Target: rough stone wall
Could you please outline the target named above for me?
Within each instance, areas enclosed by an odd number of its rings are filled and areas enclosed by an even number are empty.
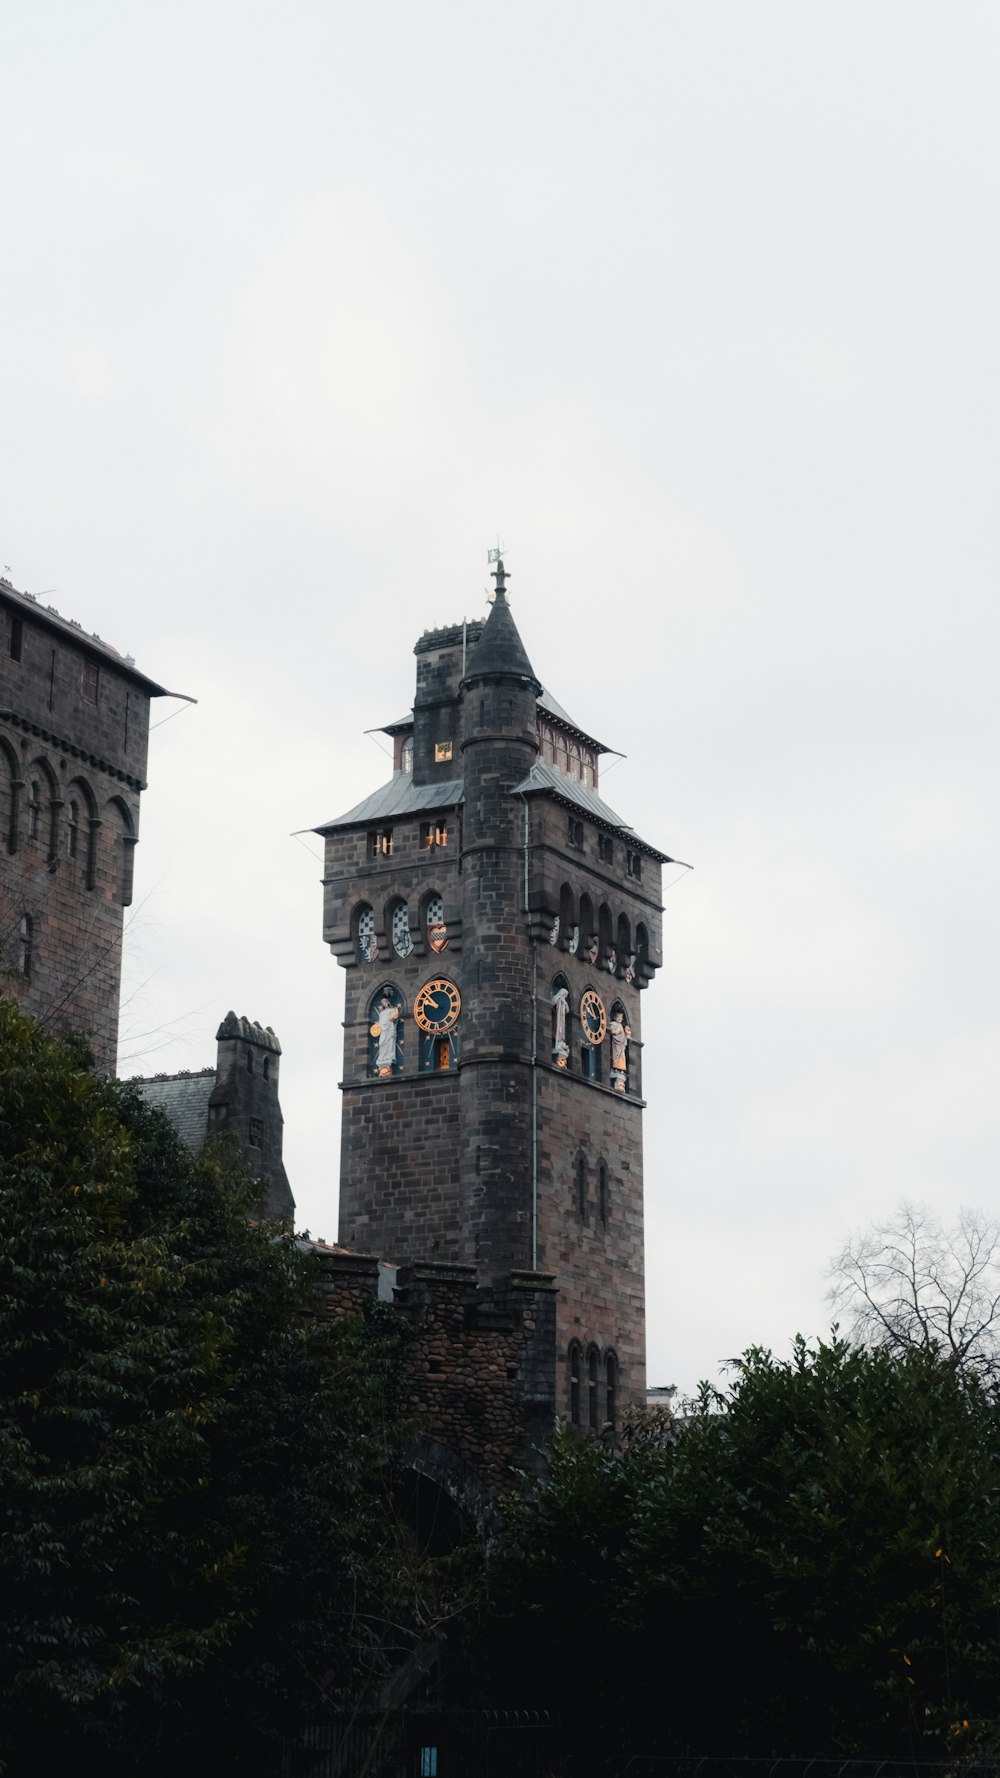
[[[7,974],[4,984],[28,1013],[56,1029],[73,1028],[88,1036],[99,1068],[113,1072],[117,1050],[123,909],[131,900],[132,854],[138,831],[140,794],[145,783],[151,685],[103,645],[91,647],[85,634],[51,622],[24,597],[0,586],[0,960]],[[29,956],[24,953],[24,919],[30,922]],[[20,658],[11,653],[17,623]]]
[[[289,1218],[294,1213],[294,1201],[283,1162],[283,1120],[279,1099],[280,1046],[272,1031],[230,1013],[219,1028],[215,1087],[209,1104],[209,1132],[223,1131],[235,1138],[242,1164],[263,1182],[262,1214],[274,1219]]]
[[[537,1472],[555,1424],[556,1292],[551,1278],[541,1274],[515,1273],[486,1288],[478,1287],[476,1269],[458,1265],[422,1264],[399,1269],[396,1306],[409,1322],[413,1334],[404,1347],[404,1391],[415,1437],[425,1445],[457,1453],[493,1495],[511,1487],[515,1468]],[[326,1256],[325,1310],[331,1317],[355,1312],[377,1289],[376,1260],[340,1254]],[[449,1481],[444,1466],[437,1480]]]

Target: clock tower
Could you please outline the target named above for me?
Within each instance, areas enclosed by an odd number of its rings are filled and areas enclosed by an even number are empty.
[[[484,1283],[523,1271],[552,1274],[557,1288],[557,1404],[564,1417],[585,1427],[615,1422],[625,1401],[645,1401],[642,1134],[643,1088],[641,998],[661,960],[661,865],[669,861],[610,808],[599,793],[599,759],[609,749],[556,703],[531,666],[508,603],[507,572],[498,559],[495,595],[486,619],[425,633],[418,642],[413,712],[385,726],[395,751],[393,777],[354,808],[315,829],[325,841],[324,937],[346,972],[340,1242],[399,1264],[428,1260],[475,1267]]]

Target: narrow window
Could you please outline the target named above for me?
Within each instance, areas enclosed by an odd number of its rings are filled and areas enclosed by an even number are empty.
[[[642,871],[641,862],[641,854],[636,851],[628,850],[626,855],[627,875],[634,880],[641,880]]]
[[[82,694],[84,701],[97,705],[99,697],[99,667],[95,662],[85,661],[83,665],[82,676]]]
[[[28,819],[28,837],[36,840],[39,834],[41,813],[41,794],[38,780],[31,780],[29,787],[29,794],[27,807]]]
[[[580,1412],[581,1356],[579,1345],[574,1342],[570,1349],[570,1417],[572,1425],[577,1426],[581,1425]]]
[[[447,825],[445,821],[423,825],[421,833],[421,849],[428,849],[447,846]]]
[[[599,856],[602,861],[610,864],[613,863],[614,853],[613,841],[609,835],[601,834],[598,840],[598,846]]]
[[[599,1404],[598,1400],[599,1358],[596,1348],[591,1348],[588,1358],[588,1425],[593,1430],[597,1430],[599,1426]]]
[[[252,1117],[249,1120],[249,1146],[256,1148],[260,1148],[262,1143],[262,1135],[263,1123],[261,1119]]]
[[[599,1212],[602,1225],[606,1226],[608,1217],[608,1187],[607,1168],[605,1162],[599,1162],[598,1178],[599,1198]]]
[[[79,811],[77,801],[70,799],[67,823],[67,856],[74,859],[78,856],[79,836]]]
[[[378,960],[379,950],[374,928],[374,912],[370,906],[363,906],[359,913],[357,927],[357,953],[359,962],[372,962]]]
[[[267,1080],[270,1076],[270,1058],[264,1057],[262,1068],[263,1077]]]
[[[582,848],[584,841],[584,831],[583,822],[569,816],[568,825],[568,843],[575,848]]]
[[[413,755],[414,741],[412,735],[408,735],[402,742],[400,758],[401,769],[404,774],[412,774],[413,768]]]
[[[9,655],[15,661],[20,661],[22,657],[23,635],[23,624],[21,619],[13,616],[11,619],[8,643]]]
[[[369,856],[373,859],[391,856],[393,849],[393,837],[391,829],[371,830],[368,835],[368,848]]]
[[[606,1397],[606,1419],[614,1429],[617,1422],[617,1362],[614,1354],[608,1352],[605,1363]]]
[[[436,763],[451,761],[453,756],[453,742],[449,739],[436,742],[435,747],[434,755]]]
[[[18,966],[20,975],[27,979],[31,976],[33,932],[33,920],[26,912],[21,918],[19,925],[19,947]]]
[[[586,1212],[587,1186],[587,1164],[584,1155],[579,1155],[577,1161],[576,1195],[577,1201],[577,1213],[581,1220],[585,1220]]]
[[[246,1070],[248,1074],[253,1075],[254,1071],[254,1056],[252,1050],[247,1050],[245,1060]]]

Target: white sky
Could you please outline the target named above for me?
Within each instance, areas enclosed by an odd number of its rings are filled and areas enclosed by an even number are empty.
[[[499,532],[508,547],[512,608],[537,673],[571,713],[629,756],[602,780],[607,799],[649,839],[697,867],[665,895],[666,966],[644,1001],[651,1382],[690,1384],[744,1347],[826,1327],[825,1264],[846,1233],[910,1196],[948,1213],[964,1202],[996,1208],[998,1129],[997,509],[999,16],[993,5],[883,0],[444,5],[34,0],[0,26],[4,100],[0,310],[0,571],[130,652],[150,675],[200,701],[153,734],[127,964],[123,1072],[214,1063],[216,1023],[229,1007],[273,1025],[282,1040],[286,1160],[305,1226],[335,1235],[343,976],[322,945],[318,851],[286,836],[349,807],[389,773],[366,729],[409,708],[418,633],[485,611],[486,551]]]

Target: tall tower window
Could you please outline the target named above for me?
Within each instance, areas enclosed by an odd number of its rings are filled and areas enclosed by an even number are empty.
[[[28,838],[37,839],[39,835],[41,815],[41,794],[39,782],[31,779],[29,786],[29,792],[27,806],[27,816]]]
[[[581,1154],[577,1157],[575,1186],[576,1196],[576,1208],[577,1214],[582,1222],[586,1217],[587,1195],[587,1164],[585,1156]]]
[[[641,880],[642,872],[642,858],[640,852],[633,850],[626,850],[626,866],[628,876],[635,880]]]
[[[31,973],[33,942],[33,919],[26,913],[21,916],[18,931],[19,941],[18,964],[19,973],[26,979],[30,978]]]
[[[569,1372],[570,1418],[572,1425],[577,1426],[581,1425],[581,1350],[579,1344],[574,1341],[569,1348]]]
[[[617,1423],[618,1368],[615,1354],[608,1352],[605,1359],[606,1419],[614,1429]]]
[[[602,1226],[606,1226],[608,1218],[608,1176],[606,1163],[602,1160],[599,1164],[598,1173],[598,1202],[600,1219]]]
[[[599,1414],[599,1354],[596,1347],[591,1347],[588,1356],[588,1424],[591,1429],[596,1431],[600,1425]]]
[[[99,700],[99,667],[95,662],[85,661],[83,665],[81,689],[84,701],[96,705]]]
[[[400,755],[400,763],[401,771],[406,774],[412,774],[413,766],[414,739],[411,733],[403,739]]]
[[[74,859],[78,856],[79,842],[79,809],[77,801],[71,798],[69,805],[67,821],[66,844],[67,856]]]
[[[442,820],[424,825],[421,832],[421,848],[446,847],[448,842],[447,825],[446,821]]]

